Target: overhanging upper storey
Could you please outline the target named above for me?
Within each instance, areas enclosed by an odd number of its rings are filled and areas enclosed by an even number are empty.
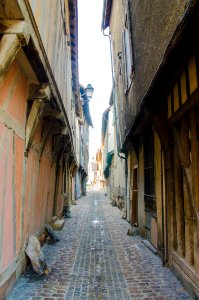
[[[112,0],[104,0],[103,8],[102,21],[102,26],[101,26],[103,31],[108,27],[109,27],[111,13],[112,5]]]

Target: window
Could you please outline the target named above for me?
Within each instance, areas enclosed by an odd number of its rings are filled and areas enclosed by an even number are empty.
[[[130,87],[133,77],[133,59],[132,46],[131,29],[129,15],[129,13],[127,13],[125,17],[125,24],[122,39],[123,49],[122,53],[123,63],[123,79],[124,89],[124,93],[126,93]]]
[[[146,204],[153,207],[155,199],[155,194],[154,175],[154,144],[153,131],[151,130],[149,130],[146,134],[144,145],[144,194],[145,204]]]

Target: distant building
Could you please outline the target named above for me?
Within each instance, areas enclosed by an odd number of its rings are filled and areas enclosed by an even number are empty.
[[[88,178],[88,174],[89,152],[89,127],[93,127],[93,125],[90,113],[89,104],[89,98],[86,94],[85,88],[81,84],[80,86],[80,95],[82,103],[82,105],[83,115],[81,120],[79,120],[79,135],[77,135],[78,140],[79,156],[79,166],[78,171],[76,175],[76,199],[80,198],[83,194],[84,197],[86,194],[86,183]]]
[[[102,153],[101,149],[98,149],[96,153],[96,156],[90,159],[89,168],[89,172],[88,183],[89,188],[91,188],[104,191],[104,179],[102,165]]]

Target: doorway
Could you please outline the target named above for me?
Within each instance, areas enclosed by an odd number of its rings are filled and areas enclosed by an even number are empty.
[[[132,203],[131,214],[132,225],[134,226],[138,226],[138,178],[137,180],[138,173],[138,169],[136,165],[133,169],[133,173],[132,178],[133,182],[132,191]]]

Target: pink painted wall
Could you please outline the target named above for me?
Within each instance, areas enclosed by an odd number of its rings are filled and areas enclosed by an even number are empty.
[[[27,238],[38,231],[49,221],[53,214],[56,172],[56,163],[52,164],[52,135],[50,135],[46,143],[41,160],[39,154],[39,148],[41,143],[43,126],[42,120],[40,121],[35,134],[32,146],[27,157],[24,156],[26,116],[28,85],[28,81],[17,63],[13,62],[0,86],[0,273],[3,273],[14,261],[27,242]],[[57,213],[61,213],[63,206],[63,199],[61,195],[62,189],[62,166],[60,169],[60,178],[58,192],[57,209]],[[6,115],[6,124],[3,123]]]
[[[21,71],[18,65],[14,62],[11,66],[1,85],[0,90],[0,150],[0,212],[1,216],[0,221],[1,226],[0,241],[0,271],[4,271],[13,261],[16,255],[19,253],[20,247],[19,242],[20,240],[21,206],[22,170],[23,166],[24,140],[16,134],[16,129],[10,121],[10,120],[14,120],[16,125],[23,131],[25,124],[26,112],[27,84],[27,80]],[[6,115],[6,121],[4,125],[3,121]]]

